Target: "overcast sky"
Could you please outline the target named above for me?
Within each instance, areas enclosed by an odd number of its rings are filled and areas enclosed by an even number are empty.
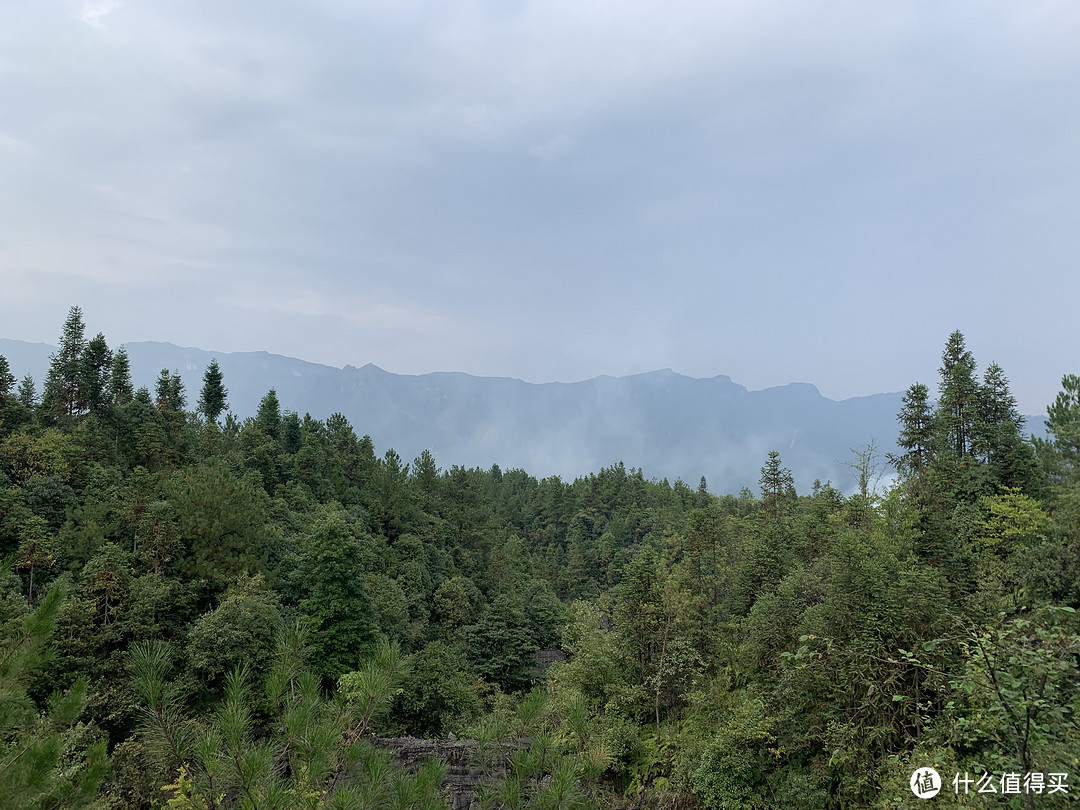
[[[265,350],[338,366],[371,362],[398,373],[456,370],[542,382],[670,368],[696,377],[727,374],[752,389],[807,380],[833,399],[903,389],[917,379],[933,384],[946,337],[959,327],[982,368],[994,360],[1004,367],[1024,412],[1041,413],[1066,372],[1080,372],[1080,3],[1022,0],[643,2],[639,0],[308,0],[8,1],[0,3],[0,336],[55,343],[69,305],[82,305],[90,332],[104,331],[111,343],[153,339],[220,351]]]

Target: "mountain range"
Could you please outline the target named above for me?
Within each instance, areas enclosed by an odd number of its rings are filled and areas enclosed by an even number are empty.
[[[894,450],[901,393],[883,393],[837,401],[823,397],[815,386],[799,382],[752,392],[725,376],[691,378],[668,369],[622,377],[602,376],[575,383],[530,383],[510,378],[479,377],[453,371],[402,376],[370,364],[337,368],[264,352],[213,352],[152,341],[126,344],[135,385],[152,387],[161,369],[179,372],[186,387],[189,409],[197,400],[206,366],[216,358],[223,373],[231,410],[241,417],[253,415],[261,398],[274,387],[283,408],[321,418],[340,411],[361,435],[370,435],[380,453],[392,447],[407,461],[430,449],[440,466],[521,468],[540,478],[555,474],[569,480],[619,462],[641,469],[646,478],[682,479],[693,487],[703,475],[713,493],[737,492],[745,486],[756,492],[761,468],[770,450],[776,450],[793,473],[798,491],[805,493],[816,478],[849,492],[856,484],[849,463],[874,440],[883,472],[887,472],[883,455]],[[40,391],[54,346],[0,338],[0,353],[7,357],[16,377],[32,374]]]

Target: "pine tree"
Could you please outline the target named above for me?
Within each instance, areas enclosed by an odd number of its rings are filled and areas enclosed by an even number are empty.
[[[198,404],[197,410],[204,415],[208,422],[216,422],[221,413],[227,409],[227,390],[223,384],[223,376],[215,357],[208,366],[204,374],[203,385]]]
[[[1047,407],[1046,429],[1049,439],[1035,439],[1034,444],[1051,478],[1060,483],[1074,482],[1080,470],[1080,375],[1067,374],[1062,377],[1062,387],[1052,404]]]
[[[178,372],[172,374],[166,369],[162,369],[155,385],[155,403],[161,411],[169,413],[177,413],[183,411],[186,405],[186,397],[183,382]]]
[[[98,333],[86,346],[79,360],[79,410],[99,411],[108,401],[109,377],[112,365],[113,356],[102,333]]]
[[[898,417],[900,424],[900,432],[897,442],[898,447],[904,451],[900,456],[890,455],[888,460],[906,480],[918,491],[922,492],[926,479],[926,475],[932,459],[933,415],[929,402],[928,387],[920,383],[915,383],[908,389],[902,400],[903,405]]]
[[[46,411],[54,415],[79,416],[81,406],[79,389],[81,373],[81,360],[86,347],[85,330],[81,309],[74,305],[70,310],[63,328],[58,351],[51,356],[51,365],[46,379],[43,398],[43,405]]]
[[[942,366],[939,370],[940,380],[938,405],[935,417],[935,430],[941,451],[959,458],[974,455],[973,445],[979,398],[979,386],[975,377],[976,365],[971,353],[967,350],[963,334],[955,330],[949,337],[942,359]]]
[[[41,713],[29,697],[28,690],[37,672],[49,658],[48,643],[55,628],[66,594],[62,586],[53,586],[34,611],[0,624],[0,743],[0,803],[10,808],[75,808],[90,805],[108,766],[104,741],[96,743],[86,750],[84,760],[80,752],[68,751],[70,743],[66,737],[86,705],[87,680],[79,677],[66,693],[55,693],[49,701],[47,712]],[[0,580],[11,576],[10,572],[0,569]]]
[[[330,512],[317,517],[310,530],[301,538],[296,570],[298,591],[302,595],[298,607],[310,633],[310,640],[320,674],[330,678],[336,678],[354,668],[360,657],[374,641],[376,628],[373,608],[365,587],[364,552],[363,541],[357,536],[356,527],[348,524],[342,513]]]
[[[271,388],[260,402],[255,420],[257,425],[266,435],[275,440],[279,438],[281,427],[281,416],[280,405],[275,389]]]
[[[8,361],[3,355],[0,355],[0,397],[7,396],[13,393],[15,382],[15,376],[11,373]]]
[[[27,409],[33,409],[37,403],[37,397],[34,380],[31,375],[27,375],[21,381],[18,388],[17,397],[20,403]]]
[[[973,445],[978,456],[990,466],[994,481],[1000,486],[1015,487],[1030,494],[1039,488],[1039,476],[1033,447],[1023,438],[1024,420],[1020,414],[1003,370],[995,363],[987,367],[982,385],[979,390],[978,411]]]
[[[761,470],[761,477],[759,481],[762,494],[762,506],[766,513],[775,518],[779,518],[786,503],[793,502],[795,498],[795,493],[793,479],[790,469],[783,467],[779,451],[770,451],[768,460]]]
[[[108,394],[110,401],[115,405],[122,405],[133,400],[134,392],[130,369],[130,361],[125,347],[121,346],[116,351],[113,356],[109,379]]]

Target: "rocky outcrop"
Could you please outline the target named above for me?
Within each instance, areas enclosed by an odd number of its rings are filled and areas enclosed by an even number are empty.
[[[506,773],[508,757],[512,752],[528,746],[528,740],[522,739],[501,743],[500,752],[490,753],[486,756],[481,755],[478,741],[474,739],[438,739],[407,737],[392,738],[373,737],[371,741],[376,745],[392,751],[394,764],[413,772],[427,759],[435,758],[447,765],[447,774],[443,787],[448,791],[450,810],[473,810],[477,807],[476,792],[481,785],[501,777]],[[487,760],[485,767],[481,767],[481,760]]]

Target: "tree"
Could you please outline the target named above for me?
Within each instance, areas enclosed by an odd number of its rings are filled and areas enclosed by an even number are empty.
[[[75,808],[88,806],[94,800],[97,788],[108,767],[105,741],[95,743],[84,751],[72,750],[69,733],[86,706],[87,680],[80,677],[66,693],[55,692],[49,700],[46,711],[41,713],[28,694],[29,684],[48,658],[49,644],[67,591],[58,584],[49,590],[36,610],[12,616],[8,612],[12,604],[10,598],[0,609],[0,726],[0,792],[5,808]],[[0,570],[0,580],[8,580],[10,573]],[[8,582],[0,581],[0,591],[8,590]]]
[[[72,306],[62,330],[58,351],[52,355],[50,369],[46,378],[43,404],[47,411],[55,415],[75,416],[80,414],[82,406],[80,395],[81,362],[86,345],[85,328],[81,309],[77,306]]]
[[[252,577],[242,576],[234,586],[230,587],[217,607],[194,622],[188,635],[187,655],[189,667],[199,682],[221,685],[229,672],[246,665],[252,674],[261,677],[271,668],[274,651],[274,644],[281,622],[279,598],[267,586],[262,575]]]
[[[935,419],[935,431],[939,439],[941,450],[957,458],[974,455],[974,444],[976,419],[978,414],[979,388],[975,375],[976,365],[971,353],[967,350],[963,334],[957,330],[950,334],[942,358],[942,365],[940,369],[939,399]]]
[[[306,623],[317,669],[323,676],[334,679],[354,668],[376,638],[374,613],[365,586],[364,550],[361,540],[341,512],[326,512],[318,517],[302,539],[295,571],[295,584],[300,597],[298,608]]]
[[[394,714],[403,720],[410,734],[422,736],[441,736],[448,722],[460,716],[475,713],[480,705],[477,696],[478,679],[473,675],[460,647],[449,645],[441,641],[435,641],[409,658],[409,665],[396,701],[397,709]]]
[[[1080,376],[1073,374],[1065,374],[1061,380],[1062,389],[1057,395],[1054,402],[1047,407],[1046,428],[1050,436],[1049,440],[1036,440],[1036,446],[1056,479],[1070,482],[1074,481],[1080,471]]]
[[[166,680],[172,665],[168,648],[162,641],[135,645],[128,663],[146,709],[143,735],[162,772],[175,780],[163,788],[169,795],[167,806],[173,810],[221,810],[261,808],[319,810],[370,808],[433,810],[443,806],[438,788],[445,775],[445,767],[429,759],[411,776],[391,766],[389,752],[373,748],[359,733],[355,704],[365,696],[364,684],[348,681],[342,686],[350,701],[330,701],[323,695],[320,680],[304,668],[305,651],[299,631],[284,632],[276,654],[277,664],[266,680],[265,691],[274,712],[266,723],[252,707],[257,700],[250,672],[243,666],[226,677],[224,700],[203,724],[190,718],[178,688]]]
[[[19,401],[26,409],[33,409],[37,403],[37,397],[34,380],[31,375],[26,375],[19,384],[17,395]]]
[[[176,531],[187,550],[181,569],[191,576],[205,579],[218,589],[244,571],[255,573],[259,567],[266,522],[265,507],[258,499],[260,492],[246,479],[238,479],[221,459],[211,458],[199,465],[177,473],[166,483],[165,492],[176,516]]]
[[[178,413],[184,410],[186,403],[186,397],[183,382],[178,372],[170,373],[168,369],[162,369],[155,385],[155,403],[160,410],[165,413]]]
[[[920,383],[915,383],[907,391],[902,400],[902,408],[898,416],[900,431],[897,444],[904,452],[898,456],[890,454],[888,460],[915,491],[920,493],[924,491],[927,471],[931,463],[933,451],[933,413],[930,407],[928,387]]]
[[[223,384],[223,376],[215,357],[205,370],[203,381],[203,385],[198,404],[197,410],[204,415],[209,422],[216,422],[220,414],[228,408],[227,397],[228,391]]]
[[[134,396],[134,390],[130,370],[130,361],[125,347],[120,346],[113,355],[108,388],[108,397],[114,405],[123,405],[132,400]]]
[[[100,410],[108,400],[110,374],[112,367],[113,355],[102,332],[88,342],[79,359],[79,378],[78,383],[80,408],[93,412]]]
[[[793,478],[790,469],[783,467],[779,452],[770,450],[768,460],[761,470],[761,477],[759,481],[762,494],[762,507],[773,519],[778,519],[785,510],[794,500],[795,494]]]
[[[532,684],[535,655],[539,647],[530,631],[527,618],[521,605],[508,596],[500,594],[488,605],[477,623],[463,628],[463,635],[467,653],[478,673],[490,682],[496,683],[507,692],[527,689]]]
[[[14,393],[15,377],[10,371],[7,359],[0,354],[0,435],[6,434],[26,418],[25,410],[21,405]]]
[[[0,397],[5,397],[13,393],[15,384],[15,377],[11,372],[7,358],[0,354]]]
[[[1025,440],[1023,435],[1024,419],[1019,413],[1003,370],[993,362],[985,371],[983,383],[978,392],[977,416],[974,428],[973,449],[983,462],[990,465],[994,479],[999,486],[1016,487],[1029,491],[1037,484],[1036,464],[1032,446]]]
[[[274,440],[279,439],[281,428],[281,413],[280,404],[275,389],[271,388],[260,402],[255,419],[256,426],[267,436]]]

